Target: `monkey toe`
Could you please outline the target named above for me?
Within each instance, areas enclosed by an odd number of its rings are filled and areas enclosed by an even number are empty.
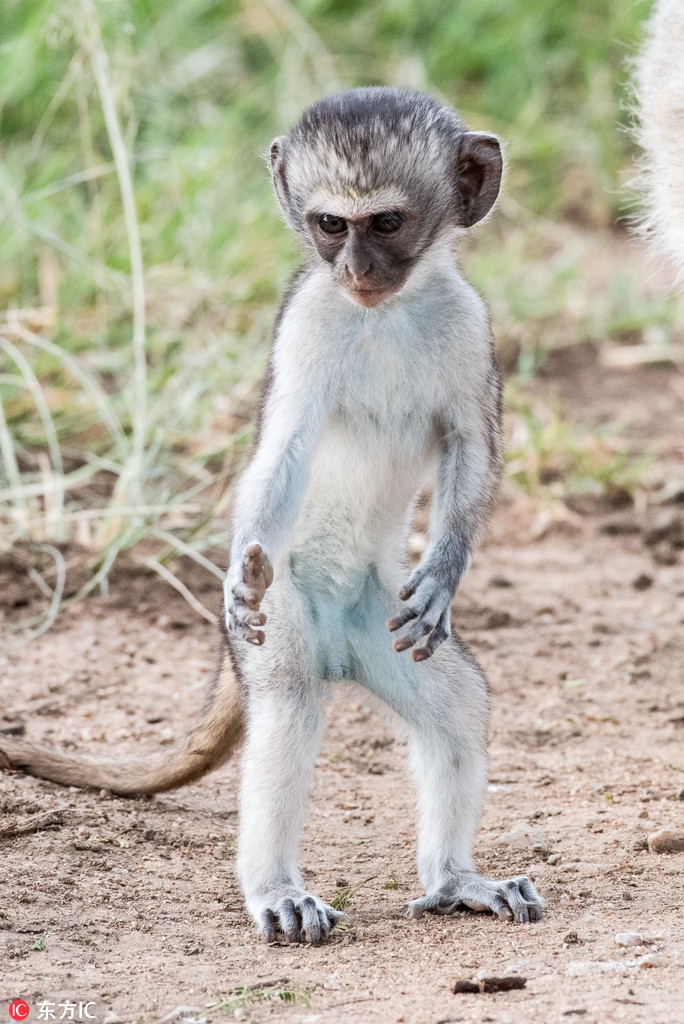
[[[258,924],[258,931],[267,943],[276,942],[277,932],[275,918],[273,913],[270,909],[266,909],[260,916]]]
[[[292,941],[298,941],[300,936],[301,927],[294,900],[290,898],[283,898],[278,905],[277,913],[280,930]]]
[[[321,936],[321,931],[319,915],[315,899],[310,896],[306,896],[299,902],[298,909],[301,915],[301,937],[302,941],[307,941],[314,945],[320,944]]]
[[[325,911],[319,909],[318,914],[320,926],[321,936],[323,940],[326,940],[329,936],[332,927],[327,914]]]
[[[259,933],[269,942],[275,941],[278,935],[284,935],[290,942],[317,945],[329,938],[330,933],[344,914],[310,894],[294,892],[273,900],[268,907],[255,916]]]

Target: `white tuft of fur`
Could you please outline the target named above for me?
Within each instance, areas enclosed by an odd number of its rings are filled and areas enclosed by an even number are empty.
[[[306,213],[326,213],[345,218],[366,216],[391,209],[401,209],[409,206],[409,198],[403,190],[393,187],[372,190],[367,193],[352,194],[350,189],[345,193],[322,187],[314,191],[306,208]]]
[[[636,64],[635,86],[638,105],[637,138],[644,151],[638,186],[644,198],[647,211],[639,228],[657,254],[665,257],[674,269],[679,289],[684,288],[684,3],[680,0],[659,0],[648,24],[646,41]]]

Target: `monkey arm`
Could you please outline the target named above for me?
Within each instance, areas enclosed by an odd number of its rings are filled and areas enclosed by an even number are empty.
[[[411,602],[387,624],[392,633],[411,621],[408,630],[393,643],[396,651],[404,651],[421,642],[411,653],[415,661],[429,658],[450,633],[450,607],[452,598],[470,562],[475,541],[491,508],[500,474],[500,455],[498,410],[496,402],[493,409],[478,413],[474,409],[466,430],[455,421],[446,423],[442,431],[442,446],[431,520],[431,540],[420,562],[398,595],[402,600]]]
[[[266,623],[266,617],[259,609],[266,590],[273,580],[273,566],[293,529],[307,485],[312,454],[322,425],[324,404],[320,391],[311,388],[309,375],[303,372],[296,381],[276,379],[263,411],[261,436],[255,453],[239,484],[234,511],[234,533],[229,566],[224,586],[224,597],[227,628],[255,644],[263,644],[265,636],[258,628]]]
[[[479,422],[465,431],[454,425],[445,433],[434,495],[430,530],[431,542],[415,573],[420,573],[424,567],[437,572],[453,596],[470,563],[475,542],[485,523],[492,506],[500,475],[499,429],[493,429],[478,416]]]

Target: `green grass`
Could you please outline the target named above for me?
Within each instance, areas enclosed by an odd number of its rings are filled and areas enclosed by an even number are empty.
[[[632,500],[644,474],[654,459],[650,452],[636,457],[622,438],[616,425],[590,430],[569,422],[561,416],[557,408],[538,399],[532,400],[514,384],[507,389],[507,410],[512,429],[506,452],[508,477],[524,492],[553,500],[570,500],[583,497],[594,499],[598,507],[623,506]]]
[[[302,1002],[309,1010],[311,1006],[311,990],[303,988],[296,988],[285,978],[277,981],[251,986],[239,986],[233,989],[224,997],[208,1006],[201,1016],[209,1015],[217,1010],[227,1014],[234,1015],[236,1011],[263,1002],[282,1002],[289,1003]]]
[[[355,884],[347,884],[339,888],[331,900],[330,905],[336,910],[344,912],[358,892],[371,881],[376,876],[372,876]]]
[[[458,105],[471,124],[496,130],[508,141],[508,180],[499,211],[464,249],[467,272],[489,300],[501,345],[514,345],[520,375],[530,374],[549,347],[587,338],[621,337],[676,320],[673,304],[650,297],[637,274],[607,271],[597,286],[595,270],[623,203],[619,185],[632,158],[630,138],[618,125],[628,120],[625,58],[635,47],[649,5],[610,0],[512,2],[508,0],[383,0],[371,5],[351,0],[196,0],[191,5],[177,0],[4,0],[0,26],[0,552],[27,547],[53,568],[39,576],[47,607],[32,628],[43,631],[63,606],[65,544],[77,544],[91,565],[91,578],[71,602],[103,583],[115,559],[126,552],[189,596],[173,572],[175,556],[186,553],[220,577],[207,552],[226,547],[230,485],[250,444],[251,420],[275,307],[297,260],[297,249],[276,208],[262,156],[273,136],[287,129],[304,106],[324,92],[364,83],[397,83],[426,88]]]

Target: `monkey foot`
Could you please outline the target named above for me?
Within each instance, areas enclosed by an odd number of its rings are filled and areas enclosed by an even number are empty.
[[[471,871],[454,874],[442,888],[410,903],[406,915],[409,919],[419,919],[427,912],[445,915],[452,913],[462,905],[478,912],[491,911],[503,920],[513,920],[518,923],[538,922],[542,915],[543,901],[528,878],[524,876],[498,882],[484,878]]]
[[[258,913],[253,914],[259,932],[267,942],[275,942],[280,932],[294,942],[308,942],[316,946],[328,938],[330,932],[344,915],[316,897],[302,891],[292,890],[286,895],[269,894]]]

